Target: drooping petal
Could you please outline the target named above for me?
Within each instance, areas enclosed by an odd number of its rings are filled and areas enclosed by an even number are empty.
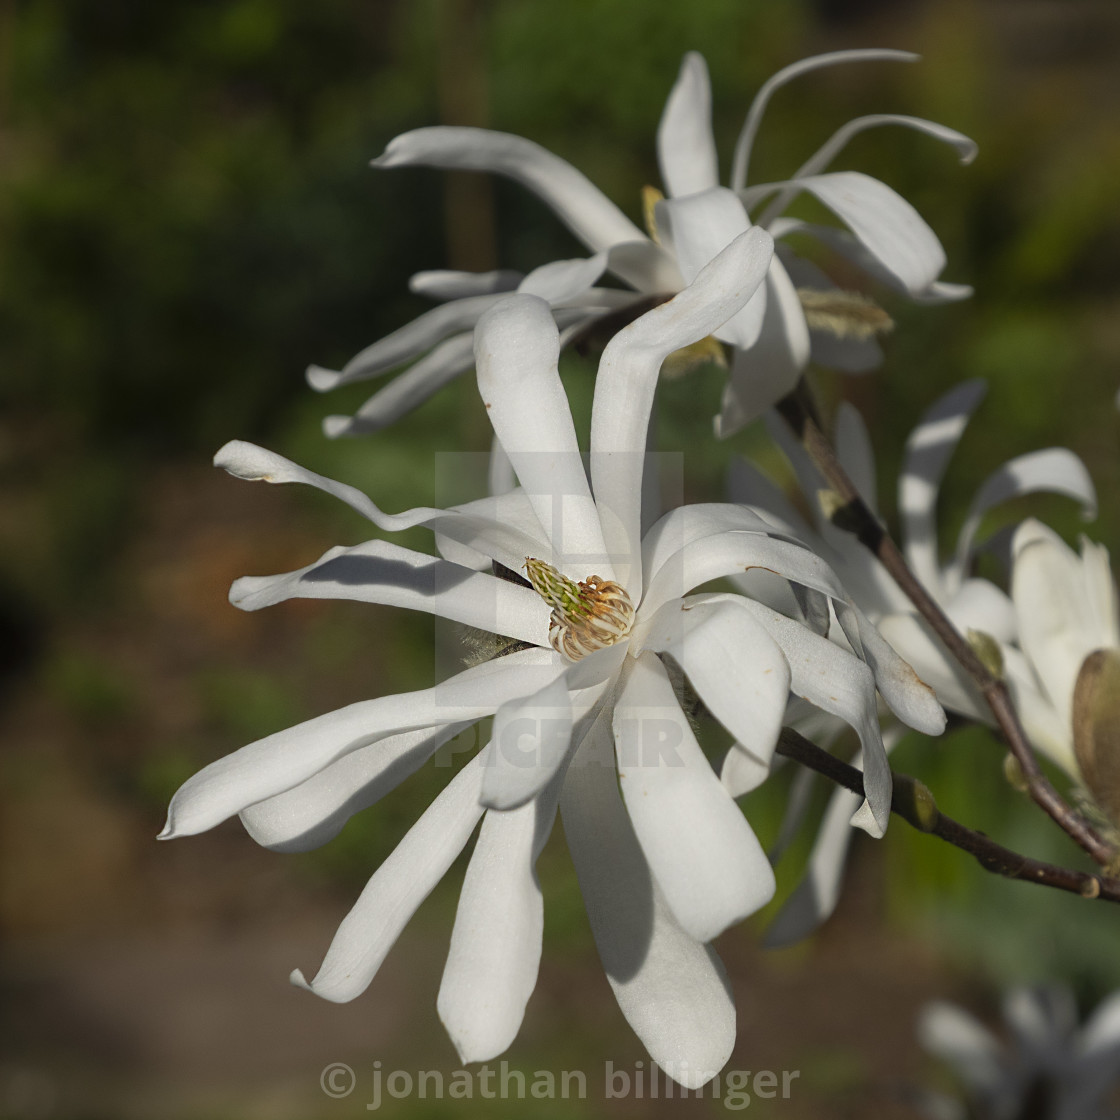
[[[590,492],[566,394],[558,373],[559,336],[548,305],[535,296],[519,295],[508,298],[481,319],[475,333],[479,388],[493,427],[550,542],[553,555],[542,558],[576,579],[595,574],[613,580],[596,506]]]
[[[804,59],[782,69],[766,81],[756,94],[736,142],[731,175],[731,188],[738,191],[746,185],[752,148],[763,115],[770,99],[775,91],[795,78],[816,69],[849,62],[887,60],[913,62],[920,56],[909,52],[886,49],[860,49],[832,52]]]
[[[715,952],[689,935],[674,918],[653,878],[621,800],[616,779],[609,709],[597,721],[568,769],[561,802],[564,829],[602,964],[623,1014],[657,1065],[691,1089],[706,1083],[727,1062],[735,1040],[735,1010],[725,973]]]
[[[740,195],[748,209],[774,190],[805,190],[812,194],[844,222],[871,257],[910,294],[923,292],[935,281],[946,263],[944,251],[935,234],[908,201],[884,183],[860,172],[846,171],[805,177],[781,183],[760,185]]]
[[[794,389],[809,359],[811,344],[808,328],[798,295],[782,263],[775,257],[771,263],[765,285],[766,298],[759,337],[751,349],[737,349],[715,427],[717,438],[726,438],[762,415],[774,404]]]
[[[368,882],[351,911],[344,918],[314,979],[308,982],[298,968],[291,975],[291,982],[333,1002],[348,1002],[365,991],[405,925],[463,849],[483,812],[478,800],[485,751],[468,762],[426,810]]]
[[[682,926],[699,941],[707,941],[767,903],[775,888],[773,872],[758,841],[738,806],[727,794],[698,745],[660,660],[648,650],[633,662],[616,701],[613,723],[619,769],[619,784],[635,833],[668,905]]]
[[[232,441],[221,448],[214,459],[214,464],[241,479],[274,483],[302,483],[331,494],[385,531],[395,532],[418,526],[426,526],[434,531],[495,559],[516,570],[539,542],[539,537],[522,532],[517,527],[471,512],[447,511],[423,506],[398,515],[386,514],[367,496],[354,487],[331,480],[303,468],[276,454],[242,441]]]
[[[580,258],[550,262],[535,269],[523,278],[517,289],[521,294],[534,295],[552,304],[570,300],[587,292],[599,279],[607,265],[607,254],[604,250],[589,258]]]
[[[620,581],[636,599],[641,588],[640,525],[640,497],[648,423],[660,365],[670,353],[707,336],[746,303],[764,278],[772,253],[772,242],[765,232],[751,229],[726,247],[682,293],[639,318],[614,336],[603,353],[596,382],[591,431],[591,474],[607,547],[618,571],[624,563],[630,565],[627,573]]]
[[[667,653],[679,664],[710,713],[759,761],[768,767],[782,726],[790,684],[790,668],[783,653],[763,625],[733,603],[683,600],[669,603],[659,611],[644,639],[643,647],[658,653]]]
[[[240,578],[231,586],[230,602],[244,610],[255,610],[294,598],[344,599],[397,606],[423,611],[476,628],[543,646],[547,644],[550,609],[533,590],[377,539],[350,548],[334,547],[316,562],[298,570],[274,576]]]
[[[682,277],[686,284],[692,282],[706,265],[733,240],[749,229],[751,224],[741,202],[732,191],[713,185],[702,192],[659,202],[656,209],[658,225],[671,241]],[[762,285],[747,304],[713,332],[718,339],[740,348],[750,348],[758,339],[766,309],[767,287]]]
[[[894,114],[874,114],[853,119],[840,127],[795,173],[791,178],[795,180],[823,172],[854,136],[870,128],[888,125],[897,125],[913,129],[955,147],[962,164],[971,163],[978,151],[978,145],[962,133],[935,122],[910,116]],[[781,214],[793,193],[783,191],[760,216],[758,224],[768,228],[771,221]]]
[[[401,135],[391,141],[382,156],[370,161],[374,167],[422,166],[483,171],[506,175],[538,195],[585,245],[596,252],[619,242],[641,241],[645,235],[580,172],[569,163],[529,140],[518,136],[478,128],[438,126],[418,129]]]
[[[835,910],[842,882],[842,873],[853,833],[850,821],[862,802],[859,795],[838,787],[831,794],[803,878],[767,930],[765,943],[768,948],[782,947],[796,943],[815,930]]]
[[[941,481],[971,415],[986,393],[986,383],[976,380],[962,383],[940,399],[924,415],[907,440],[903,466],[899,479],[899,508],[902,521],[903,550],[908,564],[919,580],[937,597],[941,597],[942,583],[938,546],[936,501]]]
[[[409,288],[412,293],[442,302],[515,290],[523,278],[523,274],[514,270],[501,269],[484,272],[470,272],[458,270],[427,270],[416,273],[409,279]]]
[[[972,544],[984,514],[1002,502],[1027,493],[1048,492],[1067,496],[1082,504],[1084,518],[1089,519],[1097,515],[1096,491],[1088,472],[1080,458],[1066,448],[1057,447],[1031,452],[1010,460],[987,478],[973,499],[959,536],[956,554],[949,578],[952,585],[958,586],[968,572],[972,555]]]
[[[471,368],[474,364],[473,335],[469,330],[446,339],[366,400],[353,416],[329,415],[323,419],[324,434],[329,438],[366,435],[382,430],[423,403],[444,386]]]
[[[452,336],[471,331],[481,315],[505,296],[501,293],[454,300],[425,312],[416,319],[362,350],[338,372],[311,365],[307,372],[307,380],[312,387],[321,392],[361,380],[368,379],[414,359]]]
[[[464,878],[448,954],[437,1001],[438,1013],[463,1063],[486,1061],[504,1052],[516,1036],[537,978],[543,929],[543,900],[535,868],[536,860],[551,831],[557,808],[560,782],[555,780],[547,792],[532,803],[507,812],[487,811]]]
[[[247,807],[240,814],[245,829],[258,844],[278,852],[299,852],[312,850],[333,839],[352,816],[374,804],[428,761],[439,748],[470,724],[458,723],[418,729],[387,737],[344,756],[290,790]]]
[[[493,713],[507,700],[534,692],[563,670],[559,655],[551,650],[534,649],[519,651],[465,670],[433,688],[360,702],[270,735],[214,762],[197,773],[178,790],[170,803],[163,839],[203,832],[248,806],[291,789],[347,753],[394,733],[446,722],[474,722]]]
[[[677,197],[705,190],[719,185],[718,158],[711,123],[711,87],[706,63],[702,55],[691,50],[685,56],[677,79],[669,95],[657,130],[657,152],[661,176],[667,195]]]

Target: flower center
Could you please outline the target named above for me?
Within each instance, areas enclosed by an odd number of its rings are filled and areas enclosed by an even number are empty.
[[[534,590],[553,608],[550,623],[549,640],[552,647],[570,660],[575,661],[597,650],[611,645],[628,634],[634,621],[635,609],[627,592],[618,584],[593,575],[578,583],[568,578],[546,562],[527,557],[524,566]]]

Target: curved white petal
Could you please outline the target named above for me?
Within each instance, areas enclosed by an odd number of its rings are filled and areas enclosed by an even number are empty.
[[[860,172],[844,171],[806,177],[775,184],[764,184],[744,192],[741,196],[748,209],[774,190],[808,191],[842,220],[871,257],[910,294],[924,292],[937,278],[946,263],[944,251],[935,234],[908,201],[884,183]]]
[[[971,163],[978,151],[978,145],[964,134],[935,122],[905,115],[891,114],[874,114],[853,119],[840,127],[791,177],[795,180],[823,172],[854,136],[865,130],[886,125],[897,125],[913,129],[954,147],[962,163]],[[783,211],[793,192],[782,192],[759,218],[759,224],[769,228],[769,223]]]
[[[441,746],[470,724],[457,723],[419,729],[387,737],[344,756],[293,788],[243,809],[240,815],[245,829],[258,844],[278,852],[299,852],[312,850],[333,839],[352,816],[374,804],[424,764]]]
[[[659,202],[656,209],[658,225],[671,240],[681,274],[686,283],[691,283],[708,263],[733,240],[749,229],[751,224],[741,202],[734,193],[725,188],[714,186],[701,192]],[[752,347],[758,339],[766,309],[767,287],[762,285],[744,307],[713,332],[718,339],[741,348]]]
[[[501,269],[484,272],[472,272],[457,270],[427,270],[416,273],[409,279],[409,288],[412,293],[442,302],[515,290],[523,278],[523,274],[514,270]]]
[[[468,330],[442,342],[366,400],[353,416],[329,415],[323,419],[323,432],[329,438],[364,435],[380,431],[417,407],[456,377],[474,366],[473,334]]]
[[[370,879],[351,911],[343,920],[314,979],[308,982],[298,968],[291,975],[291,982],[335,1003],[352,1000],[366,989],[407,922],[465,846],[483,811],[478,801],[485,750],[469,762],[441,792]]]
[[[621,790],[634,831],[671,911],[691,936],[705,942],[760,908],[772,897],[775,887],[773,872],[758,841],[738,806],[728,795],[700,749],[677,700],[665,669],[654,653],[645,652],[634,661],[615,704],[613,722]]]
[[[1017,625],[1013,603],[1005,592],[987,580],[976,578],[965,579],[955,594],[940,604],[947,615],[961,632],[966,634],[969,629],[980,631],[1003,643],[1010,643],[1017,640]]]
[[[1120,991],[1113,993],[1100,1003],[1086,1022],[1080,1034],[1079,1047],[1082,1054],[1093,1054],[1120,1046]]]
[[[992,1092],[1004,1078],[1002,1049],[998,1041],[972,1017],[953,1005],[938,1000],[926,1006],[919,1019],[917,1034],[923,1048],[947,1062],[972,1090]]]
[[[362,350],[337,373],[316,366],[308,367],[307,376],[308,383],[318,391],[328,391],[342,385],[371,378],[417,357],[454,335],[471,331],[481,314],[504,297],[501,293],[454,300],[425,312],[416,319]]]
[[[692,284],[674,298],[648,312],[614,336],[603,352],[596,381],[591,430],[591,474],[606,543],[618,571],[626,564],[629,569],[620,580],[634,598],[641,587],[640,529],[640,497],[649,417],[660,364],[672,352],[707,336],[746,303],[764,278],[772,253],[772,241],[765,232],[752,229],[741,235],[708,264]]]
[[[548,305],[536,296],[520,295],[509,297],[481,319],[474,335],[479,388],[495,433],[511,463],[551,545],[552,555],[542,558],[577,579],[593,574],[613,580],[597,510],[590,491],[566,395],[558,373],[559,336]]]
[[[737,349],[723,396],[720,413],[715,426],[717,438],[726,438],[762,415],[774,404],[794,389],[809,359],[811,344],[808,328],[798,295],[781,261],[775,256],[766,278],[764,311],[758,338],[750,349]]]
[[[331,480],[299,466],[281,456],[243,441],[231,441],[221,448],[214,458],[214,464],[241,479],[274,483],[301,483],[326,492],[342,501],[383,530],[393,532],[418,526],[425,526],[459,543],[500,561],[516,571],[539,543],[539,537],[521,531],[518,527],[471,512],[450,511],[421,507],[396,515],[386,514],[367,496],[352,486]]]
[[[516,652],[466,670],[430,689],[360,702],[270,735],[215,761],[189,779],[172,798],[162,840],[205,831],[248,806],[293,788],[342,756],[390,734],[445,722],[474,722],[493,713],[507,700],[534,692],[563,670],[559,655],[551,650],[532,649]]]
[[[887,60],[911,62],[917,60],[919,56],[910,52],[887,49],[859,49],[832,52],[804,59],[782,69],[766,81],[755,96],[736,142],[730,184],[733,190],[741,190],[747,181],[751,150],[767,104],[775,91],[796,77],[816,69],[849,62]]]
[[[231,587],[230,602],[247,612],[295,598],[346,599],[422,610],[459,623],[542,646],[547,644],[550,608],[532,589],[379,540],[373,540],[350,548],[334,547],[316,562],[298,570],[274,576],[239,578]]]
[[[607,976],[623,1014],[657,1065],[692,1089],[707,1082],[728,1060],[735,1040],[735,1010],[725,973],[715,952],[690,936],[675,920],[653,878],[618,794],[609,707],[592,728],[568,770],[561,802],[564,829],[597,947]]]
[[[414,130],[394,138],[381,156],[371,161],[373,166],[385,168],[412,165],[484,171],[506,175],[535,193],[545,202],[582,242],[594,251],[607,248],[616,243],[643,240],[644,234],[580,172],[569,163],[529,140],[514,135],[477,128],[438,126]]]
[[[728,470],[728,496],[734,501],[755,507],[781,531],[799,539],[808,546],[813,547],[816,540],[815,532],[782,490],[750,460],[736,456],[732,460]]]
[[[658,613],[643,641],[644,647],[658,653],[668,653],[679,664],[708,710],[756,760],[768,766],[780,733],[790,686],[790,670],[782,651],[765,628],[752,615],[727,602],[691,602],[685,600],[668,603]]]
[[[517,531],[530,556],[547,553],[550,546],[528,498],[516,484],[515,476],[511,484],[513,489],[493,492],[489,496],[452,507],[450,511],[481,520],[485,524],[497,523]],[[436,532],[434,538],[438,552],[444,559],[478,571],[492,572],[495,561],[502,563],[501,558],[482,551]],[[493,454],[489,465],[492,473],[495,463]],[[508,563],[504,564],[516,573],[519,569]],[[485,541],[475,541],[475,545],[484,546]],[[504,467],[499,458],[499,467],[504,470],[512,468]]]
[[[662,181],[669,197],[687,195],[716,186],[719,182],[718,159],[711,123],[711,88],[706,62],[698,52],[690,51],[685,56],[677,79],[668,97],[657,131],[657,152]]]
[[[543,900],[535,869],[536,860],[553,827],[560,785],[558,780],[548,794],[530,804],[508,812],[487,811],[464,880],[437,1002],[438,1013],[463,1063],[486,1061],[502,1053],[516,1037],[537,978],[543,929]]]
[[[574,299],[588,292],[602,275],[607,265],[607,254],[604,250],[589,258],[579,258],[550,262],[535,269],[523,278],[517,289],[519,293],[537,296],[550,304],[559,303]]]
[[[648,239],[635,242],[622,242],[611,246],[608,251],[608,270],[641,293],[649,295],[675,293],[685,286],[674,256],[663,247]]]
[[[999,503],[1027,493],[1043,491],[1067,496],[1082,504],[1084,517],[1088,519],[1096,516],[1097,504],[1095,487],[1083,463],[1072,451],[1058,447],[1028,453],[1007,462],[987,478],[973,499],[960,533],[951,578],[954,584],[958,584],[968,572],[972,554],[972,543],[984,514]]]
[[[937,600],[944,597],[938,547],[936,502],[940,483],[972,413],[986,394],[986,383],[975,380],[963,383],[939,399],[924,415],[907,440],[899,483],[898,501],[902,525],[903,550],[909,567]]]

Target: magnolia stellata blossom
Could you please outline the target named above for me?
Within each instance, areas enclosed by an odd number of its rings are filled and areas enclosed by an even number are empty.
[[[925,1049],[942,1060],[953,1070],[963,1089],[963,1101],[935,1093],[922,1093],[921,1108],[932,1120],[1013,1120],[1034,1115],[1052,1120],[1117,1120],[1120,1114],[1111,1095],[1120,1083],[1120,993],[1115,993],[1100,1004],[1084,1025],[1079,1027],[1076,1004],[1069,989],[1055,986],[1013,989],[1003,1002],[1003,1017],[1009,1036],[1005,1043],[964,1010],[945,1002],[933,1002],[923,1010],[918,1026],[919,1040]]]
[[[1012,544],[1011,592],[1017,622],[1019,645],[1036,674],[1043,701],[1023,719],[1041,748],[1075,778],[1115,829],[1120,828],[1120,596],[1110,570],[1107,549],[1082,537],[1080,556],[1046,526],[1031,518],[1017,529]]]
[[[361,702],[261,740],[210,765],[182,786],[170,805],[166,837],[197,833],[236,813],[259,843],[281,850],[301,850],[329,840],[353,812],[370,804],[425,761],[456,730],[493,716],[490,741],[461,769],[379,868],[342,924],[316,976],[293,981],[337,1002],[352,999],[367,987],[403,926],[484,820],[466,874],[438,1000],[439,1013],[464,1062],[492,1059],[514,1040],[537,976],[544,906],[533,866],[559,806],[597,945],[621,1009],[657,1063],[684,1084],[701,1085],[725,1063],[734,1040],[734,1011],[721,965],[705,942],[767,901],[774,890],[772,869],[732,794],[766,773],[791,687],[857,728],[867,761],[867,798],[857,822],[877,835],[886,824],[892,787],[876,719],[875,684],[902,719],[935,734],[945,718],[934,698],[853,607],[826,563],[733,505],[681,507],[640,535],[644,445],[657,374],[665,355],[710,333],[745,303],[765,275],[772,247],[768,235],[755,229],[734,240],[681,294],[625,327],[604,350],[596,384],[587,475],[558,371],[559,337],[548,304],[533,295],[512,296],[482,316],[476,334],[477,382],[495,433],[520,483],[517,490],[450,509],[387,515],[362,494],[246,443],[229,444],[215,461],[240,478],[309,483],[342,499],[384,531],[425,525],[435,533],[441,559],[378,540],[335,550],[298,572],[235,582],[230,598],[247,610],[295,597],[344,598],[411,607],[513,639],[521,648],[464,670],[432,689]],[[797,582],[819,616],[829,599],[862,659],[742,595],[689,595],[694,586],[758,564]],[[665,657],[677,663],[705,705],[740,743],[717,778],[678,702]],[[494,565],[529,575],[525,585],[493,575]]]
[[[1068,719],[1064,728],[1041,686],[1035,670],[1018,646],[1019,627],[1010,597],[993,582],[971,575],[982,518],[1000,503],[1031,492],[1050,491],[1081,502],[1086,516],[1096,516],[1096,492],[1081,460],[1066,448],[1051,448],[1027,453],[1004,464],[987,478],[974,496],[950,557],[942,561],[937,528],[937,500],[940,483],[970,417],[984,396],[985,384],[973,380],[954,388],[931,407],[908,438],[898,488],[902,551],[910,568],[957,628],[996,658],[1033,744],[1069,769],[1071,754]],[[729,496],[763,513],[768,520],[827,559],[855,600],[900,655],[929,683],[947,709],[990,724],[991,712],[978,690],[875,556],[855,536],[833,524],[820,499],[828,486],[783,424],[775,418],[769,426],[791,462],[814,518],[811,526],[774,483],[745,459],[734,462],[729,479]],[[776,919],[769,936],[775,944],[802,938],[831,913],[837,901],[850,833],[851,793],[834,790],[808,863],[805,880]],[[840,461],[871,511],[878,512],[875,458],[859,412],[845,403],[836,415],[835,441]],[[753,573],[735,582],[759,591]],[[808,773],[798,781],[806,788],[813,779]],[[892,746],[899,736],[887,732],[886,743]],[[791,806],[803,805],[803,798],[793,798]]]
[[[836,63],[878,59],[915,61],[913,53],[887,50],[853,50],[816,56],[785,68],[765,83],[753,102],[736,145],[729,188],[721,187],[711,120],[711,92],[706,64],[700,54],[688,53],[665,107],[657,136],[658,160],[667,197],[650,208],[648,236],[573,166],[524,137],[475,128],[431,126],[397,136],[373,165],[384,168],[419,165],[505,174],[541,197],[593,255],[585,259],[550,262],[525,276],[507,271],[485,273],[427,272],[413,276],[412,290],[447,302],[361,351],[338,372],[311,366],[307,379],[318,390],[379,376],[412,360],[414,364],[368,400],[353,417],[329,416],[324,424],[329,435],[358,434],[382,428],[472,365],[471,331],[481,315],[512,289],[548,300],[566,341],[606,314],[633,310],[680,290],[722,248],[754,223],[778,238],[801,234],[814,238],[877,280],[923,303],[967,297],[971,289],[937,281],[946,257],[935,235],[910,204],[883,183],[859,172],[826,170],[854,134],[887,123],[912,128],[952,145],[966,162],[976,154],[974,142],[946,126],[908,116],[880,114],[857,118],[844,125],[786,181],[747,186],[748,161],[763,114],[773,92],[798,75]],[[882,356],[873,334],[888,320],[880,309],[856,294],[838,291],[822,272],[783,247],[751,301],[713,334],[734,348],[731,372],[716,430],[725,436],[760,414],[792,388],[809,359],[854,373],[875,367]],[[791,201],[801,193],[811,194],[837,216],[846,228],[822,226],[782,216]],[[598,285],[605,271],[630,287],[630,291]]]

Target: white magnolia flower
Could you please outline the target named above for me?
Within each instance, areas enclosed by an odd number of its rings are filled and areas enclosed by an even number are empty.
[[[1037,676],[1042,702],[1024,716],[1025,729],[1042,749],[1080,783],[1116,827],[1120,827],[1120,601],[1105,547],[1082,538],[1080,556],[1049,528],[1031,518],[1019,527],[1013,539],[1011,588],[1021,648]]]
[[[898,487],[902,550],[908,565],[959,631],[995,649],[1007,683],[1033,745],[1069,768],[1069,736],[1041,687],[1036,672],[1017,645],[1019,629],[1011,599],[994,583],[971,574],[983,517],[1000,503],[1028,493],[1049,491],[1079,500],[1087,517],[1096,516],[1096,492],[1082,461],[1066,448],[1051,448],[1020,455],[993,472],[976,492],[948,559],[942,559],[937,528],[937,499],[941,481],[971,415],[984,396],[985,384],[971,380],[953,389],[928,410],[907,441]],[[810,525],[777,486],[750,463],[737,459],[730,473],[729,496],[763,513],[769,521],[829,561],[851,596],[898,653],[931,685],[944,707],[972,719],[991,724],[993,715],[977,689],[882,565],[854,535],[833,525],[822,506],[821,495],[828,486],[783,423],[775,419],[769,427],[793,465],[814,519]],[[851,794],[839,789],[833,792],[808,863],[805,879],[776,920],[768,936],[773,944],[792,942],[804,936],[830,915],[837,903],[850,834]],[[878,512],[875,458],[865,426],[857,410],[845,402],[836,415],[834,441],[842,464],[871,511]],[[747,589],[757,577],[752,572],[733,581]],[[901,736],[887,732],[886,743],[891,747]],[[804,803],[803,796],[790,802],[795,809]],[[798,779],[806,787],[813,776]],[[833,720],[832,734],[842,730]],[[797,824],[796,812],[787,825]]]
[[[767,234],[754,230],[735,240],[685,291],[623,329],[605,349],[596,383],[587,478],[558,371],[559,337],[546,302],[518,295],[488,311],[477,327],[478,384],[498,440],[516,471],[519,489],[457,507],[386,515],[364,495],[246,443],[229,444],[216,462],[240,478],[309,483],[342,499],[384,531],[423,525],[435,531],[441,559],[379,541],[331,550],[310,566],[284,575],[238,580],[230,598],[247,610],[295,597],[345,598],[411,607],[513,639],[521,648],[465,670],[431,689],[361,702],[261,740],[211,764],[181,787],[171,803],[165,837],[198,833],[237,813],[256,840],[277,850],[303,850],[333,837],[352,813],[374,802],[461,728],[493,716],[491,739],[450,782],[374,875],[340,928],[316,977],[294,981],[331,1000],[348,1001],[364,991],[408,919],[484,820],[464,881],[437,1006],[463,1061],[488,1060],[512,1043],[535,983],[541,949],[542,897],[533,866],[559,806],[601,959],[623,1012],[658,1064],[685,1085],[701,1085],[725,1063],[734,1040],[734,1010],[721,964],[706,942],[768,901],[775,886],[770,865],[743,814],[702,753],[676,695],[664,657],[672,657],[708,708],[739,742],[722,776],[740,786],[765,774],[791,688],[855,726],[866,751],[868,796],[858,822],[878,835],[887,822],[891,785],[876,721],[875,684],[902,719],[934,733],[945,714],[854,607],[825,563],[739,506],[719,505],[677,508],[640,536],[643,449],[658,371],[665,355],[708,334],[746,302],[765,274],[771,250]],[[795,580],[818,615],[830,599],[862,659],[742,595],[688,593],[695,587],[755,564]],[[531,587],[491,575],[494,564],[530,574]]]
[[[943,1001],[926,1006],[917,1027],[922,1046],[950,1066],[962,1084],[965,1100],[956,1100],[940,1094],[924,1094],[923,1111],[934,1120],[993,1120],[1118,1120],[1120,1111],[1109,1097],[1120,1082],[1120,992],[1106,999],[1082,1027],[1078,1028],[1077,1009],[1070,991],[1062,986],[1016,989],[1004,1000],[1003,1015],[1010,1037],[1005,1044],[964,1010]]]
[[[966,163],[976,154],[973,142],[950,128],[914,117],[880,113],[848,121],[785,182],[747,186],[748,161],[764,111],[773,92],[800,74],[839,63],[878,59],[914,61],[913,53],[887,50],[852,50],[820,55],[785,68],[765,83],[752,104],[735,149],[729,188],[721,187],[711,120],[711,92],[706,64],[700,54],[688,53],[667,102],[657,135],[658,159],[667,198],[654,207],[654,236],[648,236],[574,167],[526,138],[477,128],[427,127],[396,137],[373,165],[379,167],[424,166],[492,172],[508,176],[540,196],[593,255],[586,259],[551,262],[525,276],[506,271],[477,274],[429,271],[412,277],[412,290],[446,302],[359,353],[338,372],[311,366],[307,379],[319,391],[381,375],[410,361],[415,363],[367,401],[353,417],[329,416],[324,424],[329,435],[359,434],[385,426],[472,365],[471,331],[481,315],[509,290],[535,294],[549,301],[565,341],[605,315],[631,309],[634,313],[688,284],[715,254],[754,223],[778,238],[807,234],[886,285],[924,303],[965,298],[971,289],[937,281],[946,259],[937,237],[911,206],[887,185],[859,172],[825,170],[853,136],[871,127],[892,124],[912,128],[952,145]],[[736,349],[717,430],[726,436],[760,414],[791,390],[809,359],[854,373],[878,366],[882,356],[873,334],[888,319],[875,305],[854,294],[838,291],[823,273],[782,246],[754,299],[713,333]],[[829,208],[847,228],[822,226],[782,216],[791,201],[805,191]],[[598,286],[604,271],[633,290]]]

